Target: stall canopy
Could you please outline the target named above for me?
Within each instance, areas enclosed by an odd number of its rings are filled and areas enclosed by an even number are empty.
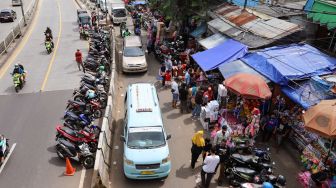
[[[290,80],[297,80],[311,77],[317,75],[331,74],[336,68],[336,59],[322,53],[315,48],[307,44],[293,44],[288,46],[277,46],[269,48],[256,52],[248,54],[242,58],[244,62],[265,76],[272,81],[278,84],[283,85],[287,85]]]
[[[291,100],[300,105],[304,108],[307,109],[312,106],[319,103],[321,100],[332,99],[336,98],[336,94],[332,92],[332,88],[333,84],[330,82],[326,81],[318,76],[314,76],[309,80],[288,84],[290,85],[281,87],[282,92],[290,98]]]
[[[204,39],[198,41],[200,45],[206,49],[210,49],[217,46],[221,44],[227,40],[228,40],[228,38],[218,33],[215,34],[210,36]]]
[[[197,53],[191,56],[193,57],[193,58],[202,69],[204,71],[208,71],[216,68],[220,65],[229,62],[236,60],[244,56],[247,52],[247,46],[234,40],[230,39],[220,45],[202,52]]]
[[[336,18],[335,14],[327,14],[330,13],[335,13],[336,11],[336,5],[335,1],[315,0],[312,6],[311,10],[312,11],[308,13],[308,18],[312,19],[315,22],[317,22],[321,24],[321,25],[325,25],[330,30],[332,30],[336,28]],[[309,0],[306,5],[307,10],[308,9],[310,4]]]
[[[268,79],[256,71],[249,66],[244,63],[244,62],[240,60],[237,60],[230,62],[220,65],[218,68],[220,71],[223,77],[226,79],[236,74],[241,73],[248,73],[257,75],[267,82],[265,83],[271,82]]]

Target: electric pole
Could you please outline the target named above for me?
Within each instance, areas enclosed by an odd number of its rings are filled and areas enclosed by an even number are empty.
[[[22,0],[20,0],[21,5],[21,9],[24,22],[24,26],[26,26],[27,25],[26,20],[24,13],[23,4]]]

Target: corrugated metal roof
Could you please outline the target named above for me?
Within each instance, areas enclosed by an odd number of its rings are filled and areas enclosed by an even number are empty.
[[[215,34],[210,36],[204,39],[198,41],[204,48],[208,49],[218,46],[220,44],[221,44],[227,40],[228,40],[228,38],[219,33],[217,33]]]
[[[207,24],[220,32],[241,42],[245,44],[251,48],[257,48],[271,43],[278,39],[279,39],[298,31],[303,29],[299,25],[282,20],[272,17],[260,14],[254,14],[242,9],[237,6],[227,5],[223,7],[223,6],[213,12],[216,14],[211,14],[214,19]]]

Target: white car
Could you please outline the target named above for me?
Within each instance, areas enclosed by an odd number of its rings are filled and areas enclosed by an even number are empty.
[[[147,63],[146,58],[145,52],[142,46],[141,40],[139,36],[128,36],[124,38],[124,46],[122,54],[123,54],[122,61],[122,66],[123,72],[146,72],[148,67]]]

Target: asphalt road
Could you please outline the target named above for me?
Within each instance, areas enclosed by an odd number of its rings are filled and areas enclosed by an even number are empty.
[[[114,112],[115,121],[114,124],[116,127],[113,143],[112,160],[111,176],[110,180],[112,188],[130,188],[134,187],[141,188],[155,188],[159,187],[166,188],[175,188],[179,187],[188,188],[192,188],[196,186],[196,176],[200,173],[201,167],[201,157],[196,164],[196,167],[193,171],[190,167],[191,152],[190,154],[191,142],[191,138],[195,132],[203,129],[199,121],[191,119],[191,114],[181,114],[178,109],[171,108],[171,101],[172,97],[170,92],[170,88],[161,88],[160,84],[156,79],[160,65],[151,53],[147,58],[149,69],[147,73],[133,74],[123,74],[121,71],[121,62],[117,60],[117,68],[119,73],[117,83],[117,90],[116,99],[117,103]],[[155,83],[159,98],[165,129],[168,134],[172,134],[172,138],[168,141],[170,150],[170,155],[172,163],[172,170],[169,176],[166,180],[144,180],[138,181],[126,179],[123,174],[123,144],[119,139],[122,132],[123,124],[123,108],[124,94],[128,84],[137,82],[146,82]],[[295,158],[293,150],[283,149],[278,153],[274,153],[275,150],[272,144],[261,145],[263,148],[270,147],[272,152],[272,158],[276,163],[276,173],[284,174],[287,179],[287,187],[291,188],[296,187],[300,187],[297,182],[296,178],[299,168],[297,161]],[[227,183],[223,186],[217,186],[216,180],[218,177],[218,172],[213,179],[210,186],[211,188],[218,187],[229,187]],[[117,49],[121,49],[122,39],[117,36]],[[119,27],[114,27],[118,36],[119,31]],[[143,43],[145,43],[145,36],[142,36]]]
[[[74,53],[77,49],[81,49],[86,55],[88,45],[87,41],[83,41],[79,40],[78,27],[76,21],[76,12],[77,6],[73,0],[41,0],[33,22],[21,42],[6,62],[0,71],[0,119],[2,123],[0,125],[0,132],[10,139],[10,144],[18,143],[14,151],[0,175],[0,187],[13,188],[22,188],[67,187],[71,188],[79,186],[81,174],[81,168],[77,163],[71,162],[77,169],[75,176],[71,177],[62,176],[65,169],[65,162],[57,157],[54,149],[55,143],[55,125],[61,123],[60,117],[62,117],[67,100],[71,98],[72,92],[74,88],[79,86],[80,75],[81,75],[74,60]],[[17,62],[21,62],[25,67],[28,72],[26,86],[17,94],[15,93],[10,73]],[[47,26],[51,28],[53,32],[55,47],[54,52],[47,54],[44,45],[44,35],[43,33]]]
[[[22,17],[22,15],[21,6],[12,6],[12,1],[10,0],[1,0],[0,3],[0,10],[4,8],[9,8],[15,11],[17,15],[17,19],[13,22],[8,22],[0,23],[0,42],[4,40],[13,28],[18,24]],[[27,11],[27,8],[35,1],[33,0],[22,0],[23,2],[23,6],[25,11]]]

